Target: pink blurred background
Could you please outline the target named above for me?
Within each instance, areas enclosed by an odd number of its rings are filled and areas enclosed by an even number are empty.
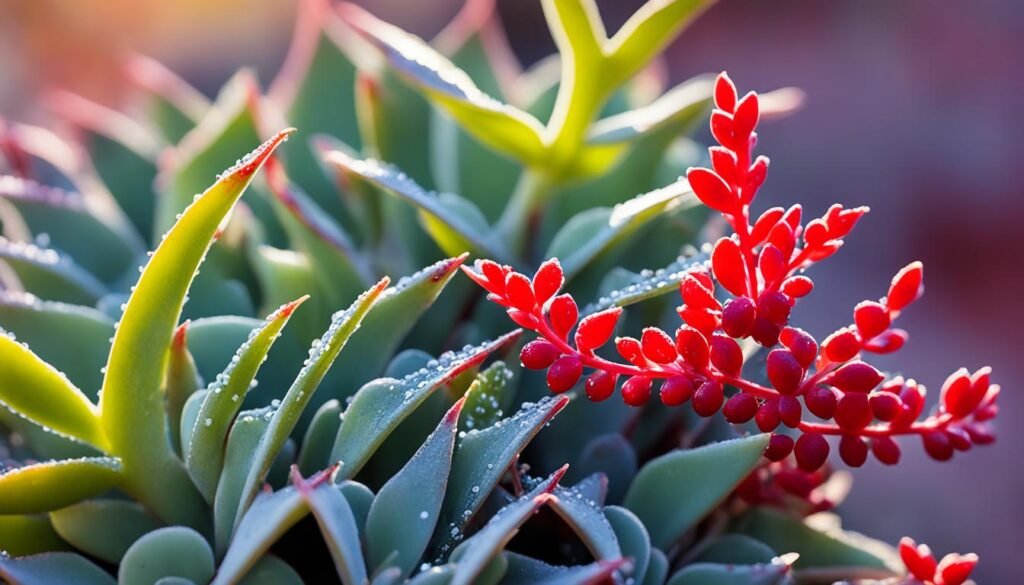
[[[856,473],[855,490],[843,508],[847,526],[892,541],[908,533],[939,551],[977,551],[983,558],[976,575],[982,583],[1007,583],[1015,571],[1016,539],[1024,521],[1024,468],[1018,464],[1024,433],[1017,381],[1023,379],[1024,361],[1019,357],[1017,329],[1024,328],[1024,274],[1018,254],[1024,242],[1024,173],[1019,172],[1015,143],[1024,137],[1024,3],[1001,0],[857,0],[766,2],[755,0],[725,0],[710,10],[670,51],[667,60],[673,81],[701,72],[727,69],[742,89],[767,90],[792,84],[808,92],[806,108],[796,116],[763,127],[760,146],[773,160],[762,206],[802,201],[809,212],[820,214],[832,201],[874,208],[839,255],[816,269],[817,293],[801,304],[795,320],[818,335],[849,322],[854,303],[882,295],[894,271],[915,258],[925,261],[928,294],[901,319],[913,336],[907,348],[881,365],[914,377],[936,391],[947,374],[962,365],[972,369],[991,364],[1004,390],[998,443],[939,465],[926,459],[917,445],[907,445],[902,465],[887,470],[872,462]],[[49,87],[66,86],[101,101],[116,102],[119,87],[112,83],[113,56],[128,47],[163,60],[203,90],[211,93],[240,65],[253,65],[266,82],[283,59],[294,13],[293,3],[222,0],[67,2],[59,0],[0,0],[0,114],[10,118],[36,120],[32,96]],[[461,0],[363,0],[363,4],[382,17],[429,38],[456,12]],[[498,0],[516,52],[528,63],[552,51],[537,1]],[[599,0],[609,28],[614,30],[641,1]]]

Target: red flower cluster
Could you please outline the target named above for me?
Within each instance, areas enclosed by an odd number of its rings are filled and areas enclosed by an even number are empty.
[[[752,506],[770,506],[801,514],[805,516],[834,509],[837,503],[830,498],[828,483],[833,476],[830,466],[826,465],[812,472],[807,472],[795,465],[791,457],[778,461],[769,461],[759,466],[736,487],[734,494],[741,500]]]
[[[978,561],[978,556],[972,553],[964,555],[953,553],[945,555],[940,562],[936,560],[928,546],[923,544],[919,545],[913,540],[906,536],[899,542],[899,554],[910,575],[927,585],[960,585],[966,582]]]
[[[867,208],[831,207],[823,217],[802,223],[801,206],[769,209],[751,224],[749,207],[766,176],[768,161],[763,157],[751,158],[757,137],[758,99],[753,91],[740,99],[724,72],[716,82],[711,129],[720,146],[710,148],[713,169],[697,168],[688,170],[689,183],[700,200],[723,215],[736,233],[718,240],[713,247],[710,272],[703,268],[691,270],[680,282],[683,305],[677,309],[683,323],[672,335],[654,326],[644,329],[640,338],[616,337],[613,344],[623,361],[613,361],[594,353],[612,340],[623,309],[615,307],[580,318],[577,304],[569,294],[558,294],[565,280],[557,259],[544,262],[532,278],[487,260],[477,261],[477,271],[462,267],[517,324],[541,336],[524,347],[520,358],[528,369],[547,369],[547,384],[556,394],[573,388],[589,368],[584,391],[594,401],[606,400],[619,386],[623,400],[632,407],[646,404],[655,390],[665,405],[677,406],[689,401],[698,414],[709,417],[720,411],[733,424],[753,422],[764,433],[785,426],[797,431],[798,440],[781,433],[773,435],[765,456],[776,462],[792,454],[801,469],[814,472],[825,463],[831,448],[825,435],[839,435],[839,455],[849,466],[861,466],[871,452],[882,464],[896,464],[901,456],[894,435],[919,435],[929,456],[948,461],[955,451],[994,441],[988,421],[996,415],[999,386],[990,384],[988,367],[971,374],[962,369],[946,379],[937,411],[920,420],[925,404],[923,386],[900,377],[889,379],[861,358],[867,353],[891,353],[903,347],[908,333],[891,325],[901,311],[921,296],[923,268],[917,261],[896,274],[885,297],[856,305],[852,324],[827,336],[821,344],[807,332],[788,324],[795,301],[813,291],[813,281],[801,273],[809,266],[835,253]],[[747,339],[769,349],[764,376],[743,371],[745,359],[740,343]],[[716,283],[732,297],[723,303],[716,295]],[[769,386],[752,381],[767,378]]]

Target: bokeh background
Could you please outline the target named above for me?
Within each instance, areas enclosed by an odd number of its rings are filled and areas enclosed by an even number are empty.
[[[900,320],[912,333],[911,342],[897,357],[881,364],[925,382],[935,394],[945,376],[957,367],[992,365],[1004,390],[998,443],[941,464],[928,460],[917,445],[909,445],[897,470],[870,463],[856,472],[855,489],[843,508],[847,526],[892,541],[908,533],[939,551],[977,551],[983,558],[976,574],[980,583],[1012,583],[1020,573],[1017,540],[1024,518],[1024,429],[1019,381],[1024,378],[1019,339],[1024,326],[1024,273],[1020,253],[1024,239],[1024,179],[1018,146],[1024,138],[1024,3],[1006,0],[792,0],[785,2],[722,0],[670,49],[666,62],[673,80],[726,68],[741,87],[762,90],[791,85],[805,89],[808,99],[802,113],[762,128],[760,145],[774,161],[761,203],[765,206],[801,201],[811,214],[819,214],[833,202],[870,205],[873,209],[839,255],[816,269],[817,290],[798,311],[797,323],[820,335],[849,322],[851,307],[861,299],[882,296],[893,273],[912,259],[925,261],[928,294]],[[240,65],[254,66],[263,81],[271,79],[285,53],[295,11],[295,2],[114,0],[71,2],[63,0],[0,0],[0,116],[29,121],[43,120],[35,95],[61,85],[102,102],[116,104],[119,94],[114,57],[130,48],[161,59],[210,94]],[[537,0],[498,0],[516,54],[527,64],[553,51]],[[380,16],[429,38],[457,11],[462,0],[362,0]],[[599,0],[609,29],[614,31],[641,0]]]

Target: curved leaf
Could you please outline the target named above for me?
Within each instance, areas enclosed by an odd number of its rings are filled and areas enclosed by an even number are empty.
[[[638,469],[637,454],[628,440],[619,433],[611,433],[598,436],[587,443],[579,456],[579,460],[570,470],[570,477],[577,478],[596,473],[603,473],[608,479],[608,501],[612,503],[621,502]]]
[[[183,526],[169,526],[147,533],[133,543],[125,553],[118,568],[118,582],[124,584],[144,584],[161,582],[165,579],[176,578],[179,582],[190,583],[206,583],[213,577],[215,562],[213,552],[205,538],[194,530]]]
[[[667,585],[782,585],[788,582],[786,578],[790,571],[789,566],[781,561],[777,563],[748,565],[715,564],[711,563],[692,563],[673,575],[668,581]]]
[[[708,445],[694,449],[674,451],[648,462],[638,473],[626,496],[624,505],[638,516],[650,533],[652,543],[659,548],[666,549],[718,504],[749,474],[761,457],[768,443],[768,435],[763,434]],[[680,493],[686,493],[684,500],[679,498]]]
[[[709,6],[714,0],[649,0],[627,20],[619,30],[608,42],[605,49],[609,57],[607,63],[609,68],[607,74],[611,82],[617,84],[631,77],[659,53],[685,28]]]
[[[580,312],[584,316],[615,306],[624,307],[667,294],[678,294],[679,285],[686,274],[694,270],[705,269],[710,266],[708,253],[703,251],[701,253],[681,257],[675,262],[663,268],[655,270],[645,270],[610,290],[602,290],[602,295],[600,299],[588,305]]]
[[[0,515],[0,549],[6,552],[9,556],[18,557],[68,549],[68,544],[64,542],[54,529],[47,515]]]
[[[304,585],[301,577],[292,567],[278,557],[269,554],[261,557],[240,582],[240,585]]]
[[[584,565],[566,567],[562,566],[554,566],[526,556],[511,552],[505,552],[504,556],[508,561],[508,566],[502,583],[508,585],[586,585],[609,582],[617,569],[626,563],[623,559],[612,561],[602,561]]]
[[[164,391],[165,395],[165,405],[167,413],[172,445],[176,451],[180,454],[184,445],[181,438],[182,424],[184,409],[190,397],[198,391],[203,383],[197,371],[195,362],[187,346],[187,328],[190,323],[186,321],[176,330],[169,353],[167,375]],[[193,421],[197,413],[192,412],[190,416]]]
[[[612,525],[606,517],[602,509],[604,493],[607,489],[607,477],[596,475],[584,480],[572,488],[556,487],[549,502],[549,506],[567,523],[580,538],[594,557],[600,561],[611,561],[623,557],[617,537]],[[593,499],[588,492],[594,486],[600,493],[601,501]]]
[[[333,399],[324,403],[313,416],[304,436],[299,454],[298,464],[300,472],[309,475],[322,468],[325,462],[329,460],[330,452],[333,446],[333,442],[341,423],[342,409],[340,401]]]
[[[479,430],[492,426],[504,416],[504,411],[511,406],[516,388],[514,384],[515,374],[503,361],[496,361],[484,371],[479,373],[464,395],[466,400],[464,409],[465,415],[460,418],[460,429],[467,431],[475,429]]]
[[[11,269],[23,289],[48,300],[88,306],[95,305],[108,291],[107,287],[97,279],[75,263],[71,258],[54,250],[40,247],[34,244],[14,242],[0,236],[0,262]]]
[[[778,555],[771,547],[751,537],[741,534],[725,534],[716,538],[694,558],[695,562],[727,564],[761,564],[768,563]]]
[[[80,551],[114,565],[118,564],[129,547],[143,535],[159,528],[160,524],[155,518],[148,514],[142,506],[133,502],[109,499],[95,499],[86,501],[51,512],[49,516],[55,530],[61,537]]]
[[[622,550],[621,556],[634,559],[631,576],[636,582],[644,583],[647,576],[650,558],[653,550],[649,536],[645,527],[638,517],[627,509],[616,506],[609,506],[604,508],[604,513]]]
[[[94,457],[37,463],[9,470],[0,475],[0,514],[29,514],[55,510],[104,492],[116,486],[122,478],[122,467],[118,458]]]
[[[64,552],[53,552],[24,557],[14,558],[4,555],[0,556],[0,576],[11,585],[62,585],[68,583],[79,585],[116,585],[116,581],[102,569],[88,560],[76,554]]]
[[[270,406],[264,408],[244,411],[239,414],[232,425],[226,444],[224,466],[218,483],[214,501],[214,544],[219,558],[227,548],[231,538],[240,495],[252,463],[253,455],[266,430],[273,412]]]
[[[345,585],[361,585],[367,581],[366,565],[363,558],[357,521],[349,504],[340,490],[331,485],[330,479],[326,479],[318,485],[313,482],[307,482],[294,474],[296,487],[316,519],[335,564],[339,576]]]

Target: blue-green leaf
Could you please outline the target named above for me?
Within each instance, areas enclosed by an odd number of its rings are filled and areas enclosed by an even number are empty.
[[[294,484],[316,519],[335,564],[336,569],[344,585],[361,585],[367,581],[366,565],[363,557],[357,521],[350,506],[341,490],[332,485],[329,479],[325,478],[318,482],[307,482],[293,472]]]
[[[189,528],[181,526],[172,526],[155,530],[144,535],[132,544],[125,553],[119,566],[118,580],[121,585],[154,583],[166,578],[175,577],[194,583],[207,583],[214,575],[214,557],[213,552],[205,538],[197,532]]]
[[[0,577],[12,585],[64,585],[70,583],[78,585],[115,585],[116,581],[102,569],[88,560],[76,554],[63,552],[53,552],[24,557],[13,558],[5,555],[0,556]]]
[[[81,551],[116,566],[131,545],[143,535],[160,527],[160,523],[139,504],[127,501],[110,499],[93,499],[51,512],[49,516],[55,530],[66,541]]]

